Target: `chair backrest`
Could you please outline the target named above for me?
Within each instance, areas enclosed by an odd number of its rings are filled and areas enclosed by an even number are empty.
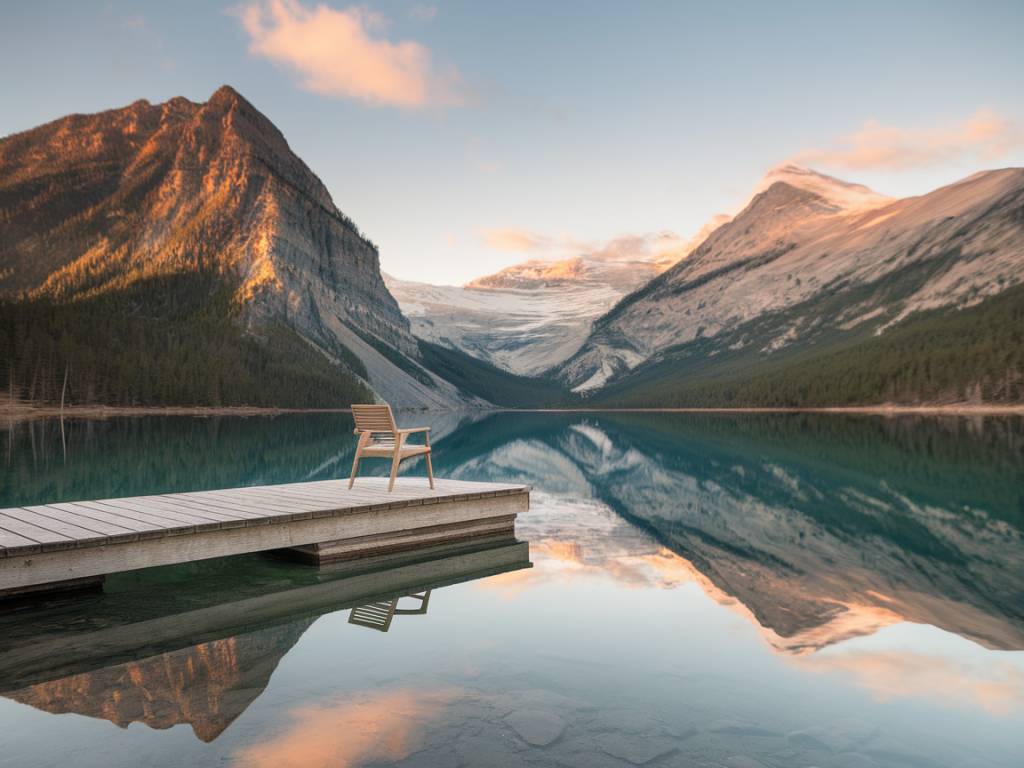
[[[390,406],[386,404],[380,405],[357,405],[353,404],[352,409],[356,429],[361,431],[375,433],[393,433],[397,430]]]

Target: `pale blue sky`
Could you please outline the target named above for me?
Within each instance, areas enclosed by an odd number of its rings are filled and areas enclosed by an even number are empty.
[[[268,2],[82,2],[5,3],[0,24],[0,136],[22,130],[70,112],[92,112],[145,98],[157,103],[178,94],[202,102],[222,83],[232,84],[280,127],[294,149],[325,182],[336,202],[381,248],[382,267],[397,276],[434,282],[460,282],[532,256],[559,256],[560,248],[518,252],[500,249],[492,232],[510,230],[562,242],[598,244],[618,235],[671,230],[688,236],[716,212],[735,209],[768,167],[798,155],[813,166],[893,195],[918,194],[986,167],[1024,165],[1024,2],[789,3],[370,1],[359,5],[281,0],[275,17]]]

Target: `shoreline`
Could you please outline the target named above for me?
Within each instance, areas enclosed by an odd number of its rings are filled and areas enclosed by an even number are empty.
[[[20,404],[0,406],[0,418],[9,421],[20,421],[51,418],[100,419],[124,417],[165,416],[185,416],[208,417],[226,416],[243,417],[259,417],[303,413],[349,413],[351,408],[290,408],[247,406],[111,406],[89,405],[67,406],[61,410],[60,406]]]
[[[649,413],[710,414],[797,414],[808,413],[848,415],[890,416],[913,415],[936,416],[1024,416],[1024,404],[960,404],[902,405],[889,404],[865,406],[801,407],[697,407],[675,408],[506,408],[478,409],[490,413],[551,413],[555,414],[592,413],[644,414]],[[236,417],[262,417],[292,414],[349,413],[351,408],[292,408],[245,406],[122,406],[74,405],[65,407],[20,403],[16,405],[0,405],[0,418],[9,422],[53,418],[94,419],[153,416]]]
[[[797,407],[709,407],[587,408],[513,409],[499,408],[497,412],[542,413],[659,413],[764,414],[800,414],[805,413],[895,416],[900,415],[921,415],[992,416],[1024,415],[1024,404],[995,405],[950,404],[934,405],[883,405],[864,406],[819,406]]]

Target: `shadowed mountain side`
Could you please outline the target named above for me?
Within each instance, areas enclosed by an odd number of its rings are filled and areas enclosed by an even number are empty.
[[[1005,451],[1006,442],[1019,443],[1019,428],[999,419],[982,422],[787,416],[664,416],[657,419],[605,415],[553,418],[522,415],[511,421],[496,417],[471,426],[436,451],[435,465],[448,475],[485,479],[492,476],[536,484],[558,498],[593,499],[648,530],[660,542],[689,561],[723,594],[742,601],[759,624],[778,636],[778,645],[791,653],[812,650],[899,620],[929,623],[996,649],[1024,649],[1024,495],[1024,473],[1019,450]]]

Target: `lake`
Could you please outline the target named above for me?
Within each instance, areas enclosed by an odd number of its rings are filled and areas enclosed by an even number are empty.
[[[519,766],[817,766],[821,768],[1021,766],[1024,754],[1024,419],[827,415],[569,414],[501,413],[402,416],[400,424],[431,423],[438,476],[532,484],[531,510],[516,521],[519,544],[481,542],[388,558],[364,566],[318,569],[265,554],[112,575],[101,592],[0,608],[0,766]],[[354,449],[351,419],[343,413],[244,418],[152,418],[19,422],[1,432],[0,506],[347,477]],[[424,466],[405,462],[403,475],[423,475]],[[365,471],[386,474],[380,460]]]

